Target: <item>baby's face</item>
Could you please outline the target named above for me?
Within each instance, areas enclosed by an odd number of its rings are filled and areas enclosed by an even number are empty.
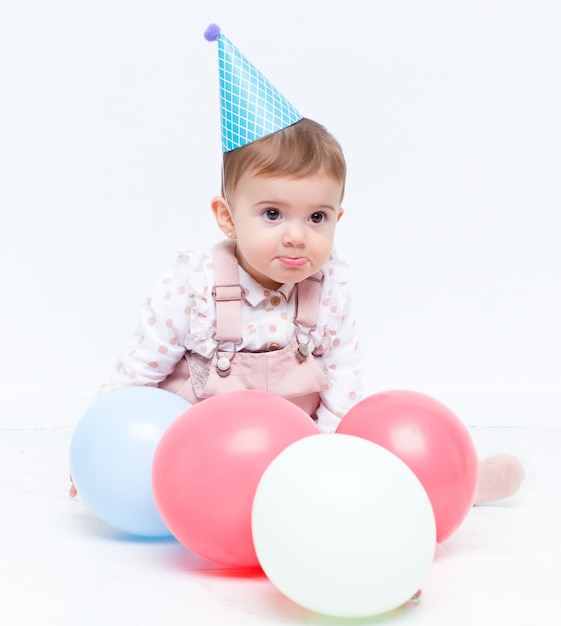
[[[246,174],[239,181],[229,200],[234,225],[238,260],[242,268],[267,289],[277,289],[281,284],[300,282],[313,274],[323,266],[331,253],[336,225],[343,212],[340,203],[342,195],[342,184],[325,175],[318,174],[302,178],[270,177]]]

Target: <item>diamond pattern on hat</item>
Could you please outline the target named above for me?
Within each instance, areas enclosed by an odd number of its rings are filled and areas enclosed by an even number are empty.
[[[219,73],[222,131],[222,144],[223,152],[228,152],[287,127],[302,119],[302,116],[259,71],[246,58],[222,33],[218,38]]]

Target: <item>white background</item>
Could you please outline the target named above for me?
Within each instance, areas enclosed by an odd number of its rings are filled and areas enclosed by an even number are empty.
[[[207,24],[214,21],[303,114],[324,123],[342,143],[349,165],[346,213],[339,227],[337,248],[353,267],[356,308],[361,327],[367,394],[390,388],[416,389],[444,401],[470,425],[558,426],[561,415],[561,216],[561,4],[556,0],[397,0],[387,1],[141,0],[0,1],[0,318],[0,428],[74,426],[135,325],[137,308],[158,273],[173,260],[176,249],[211,245],[220,235],[209,210],[209,199],[218,191],[220,154],[217,47],[202,38]]]

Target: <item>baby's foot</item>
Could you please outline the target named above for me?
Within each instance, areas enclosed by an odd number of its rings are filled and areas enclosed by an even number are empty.
[[[525,475],[524,468],[518,458],[508,455],[498,455],[490,457],[479,462],[479,473],[478,482],[474,505],[481,504],[491,501],[503,499],[511,496],[516,493],[524,479]]]
[[[70,476],[70,480],[71,484],[69,491],[70,498],[71,497],[75,497],[77,494],[77,490],[73,481],[72,476]]]

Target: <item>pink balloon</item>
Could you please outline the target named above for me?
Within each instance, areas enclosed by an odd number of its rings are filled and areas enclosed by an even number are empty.
[[[171,533],[187,548],[205,558],[223,564],[242,567],[258,567],[259,563],[254,549],[251,525],[251,512],[255,493],[262,474],[279,453],[295,441],[320,432],[314,421],[301,409],[289,401],[269,393],[252,390],[244,390],[226,393],[208,399],[191,407],[171,424],[160,440],[155,453],[152,470],[152,483],[155,502],[159,512]]]
[[[478,463],[476,451],[468,430],[456,415],[448,408],[435,399],[414,391],[394,390],[374,394],[357,403],[346,415],[337,427],[337,432],[363,437],[391,451],[409,466],[423,485],[432,504],[437,530],[437,539],[439,543],[450,537],[463,521],[473,504],[477,482]]]

